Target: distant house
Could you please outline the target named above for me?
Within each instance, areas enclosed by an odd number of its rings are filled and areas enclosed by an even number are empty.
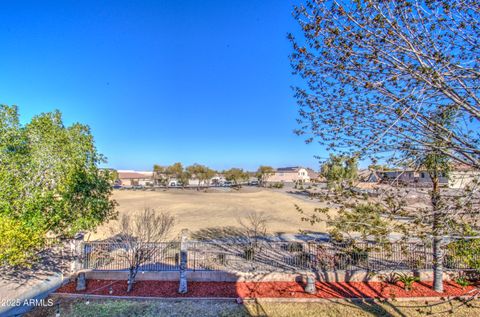
[[[387,183],[393,185],[399,185],[412,186],[416,185],[421,186],[429,186],[432,182],[432,181],[428,172],[424,170],[402,169],[397,169],[399,170],[375,171],[375,175],[371,175],[370,181],[375,182],[379,178],[381,183]],[[439,183],[444,186],[448,186],[448,179],[447,175],[440,173],[439,178]]]
[[[267,182],[272,183],[280,182],[289,183],[299,182],[308,183],[317,181],[319,175],[311,169],[309,168],[300,167],[296,166],[297,167],[288,167],[280,168],[276,169],[274,173],[267,178]]]
[[[449,179],[448,184],[449,188],[464,188],[471,185],[475,182],[480,182],[480,171],[472,168],[468,166],[461,164],[456,164],[452,169],[449,174]]]
[[[152,172],[141,172],[130,170],[119,170],[118,173],[118,184],[126,187],[133,186],[149,186],[153,184],[153,176]]]
[[[381,181],[381,177],[379,176],[375,170],[363,169],[358,172],[358,178],[360,182],[369,183],[378,183]]]
[[[393,185],[416,186],[421,186],[426,187],[431,185],[432,181],[427,170],[399,169],[397,170],[373,170],[360,179],[361,181],[371,183],[385,183]],[[448,174],[440,173],[439,180],[440,185],[451,188],[464,188],[476,180],[480,181],[480,171],[474,169],[468,166],[456,164],[452,166]]]

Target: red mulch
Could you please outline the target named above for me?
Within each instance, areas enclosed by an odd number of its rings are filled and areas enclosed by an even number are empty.
[[[86,291],[79,292],[75,291],[75,282],[71,282],[63,286],[55,292],[60,293],[102,295],[160,297],[197,297],[264,298],[390,298],[413,297],[442,297],[463,295],[476,288],[472,286],[463,288],[452,281],[444,282],[444,293],[438,293],[432,290],[432,282],[415,282],[412,291],[404,291],[401,281],[395,285],[379,282],[317,282],[317,294],[312,295],[304,292],[303,285],[296,282],[188,282],[188,294],[177,294],[178,282],[162,281],[137,281],[131,293],[126,293],[127,281],[95,280],[88,280]],[[113,291],[110,295],[110,286]]]

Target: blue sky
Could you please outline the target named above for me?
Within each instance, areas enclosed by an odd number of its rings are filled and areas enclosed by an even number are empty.
[[[241,167],[252,170],[260,164],[276,166],[301,165],[319,168],[314,155],[326,156],[318,145],[306,143],[292,132],[296,127],[296,106],[290,86],[298,80],[291,73],[288,57],[290,46],[285,34],[298,29],[291,15],[292,7],[291,1],[219,1],[116,1],[31,1],[0,1],[0,44],[0,103],[18,105],[24,122],[36,114],[57,109],[61,111],[67,124],[78,121],[90,125],[99,151],[108,157],[108,166],[120,169],[150,169],[154,163],[165,165],[180,161],[187,165],[197,162],[219,169]]]

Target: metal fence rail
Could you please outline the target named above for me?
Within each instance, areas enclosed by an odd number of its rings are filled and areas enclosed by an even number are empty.
[[[433,263],[432,247],[417,243],[396,243],[388,245],[383,245],[367,242],[351,244],[259,241],[255,243],[227,242],[187,241],[187,270],[198,271],[210,271],[215,270],[244,272],[317,270],[327,271],[344,270],[409,270],[432,269]],[[129,265],[125,255],[128,251],[128,247],[119,244],[104,242],[88,242],[83,245],[83,265],[85,269],[106,270],[127,270]],[[175,271],[179,269],[180,242],[164,242],[151,244],[154,252],[150,260],[141,266],[140,271]],[[448,269],[469,269],[467,262],[458,255],[456,248],[445,248],[444,266]],[[480,261],[480,254],[474,256]],[[473,256],[469,255],[470,261]]]
[[[105,242],[89,242],[84,244],[83,249],[83,266],[85,269],[106,270],[127,270],[129,267],[128,255],[129,249],[127,245]],[[179,262],[180,242],[162,242],[160,243],[152,243],[149,247],[153,248],[152,258],[140,267],[140,271],[174,271],[179,269]]]

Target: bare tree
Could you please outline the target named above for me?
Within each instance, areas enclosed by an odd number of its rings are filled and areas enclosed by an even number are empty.
[[[243,236],[246,240],[245,253],[246,258],[250,260],[253,259],[255,253],[259,247],[259,241],[266,237],[267,231],[267,223],[268,219],[263,213],[251,212],[245,218],[237,220],[239,224],[242,228]]]
[[[480,169],[480,84],[479,61],[480,45],[479,36],[480,2],[472,0],[432,0],[380,1],[314,0],[294,8],[294,16],[302,29],[301,36],[290,35],[294,51],[290,56],[294,71],[304,79],[305,86],[295,88],[295,95],[299,103],[300,127],[296,133],[305,135],[308,142],[316,140],[330,149],[374,155],[410,148],[427,148],[453,160]],[[443,127],[432,119],[432,114],[452,112],[453,123]]]
[[[316,140],[338,153],[349,153],[360,158],[368,157],[427,171],[431,178],[430,207],[411,211],[408,218],[418,229],[416,234],[433,237],[434,251],[435,290],[442,292],[442,241],[444,237],[460,231],[467,224],[476,222],[478,211],[469,207],[474,196],[466,192],[458,192],[455,198],[449,197],[439,186],[439,176],[448,174],[451,163],[460,163],[480,170],[480,100],[478,96],[480,84],[479,61],[480,44],[478,40],[480,4],[476,1],[462,1],[440,0],[372,1],[314,0],[295,8],[294,15],[302,29],[302,36],[300,40],[290,35],[294,51],[291,57],[293,70],[305,79],[306,87],[295,88],[300,114],[298,134],[307,135],[307,143]],[[362,214],[358,214],[358,224],[365,223]]]
[[[129,269],[127,293],[131,291],[138,271],[141,266],[149,261],[155,253],[160,252],[163,248],[161,242],[165,242],[174,225],[175,218],[167,213],[156,213],[155,210],[146,208],[140,215],[134,216],[123,214],[118,224],[115,237],[112,239],[116,250],[120,250],[119,257],[123,258],[128,263]]]

